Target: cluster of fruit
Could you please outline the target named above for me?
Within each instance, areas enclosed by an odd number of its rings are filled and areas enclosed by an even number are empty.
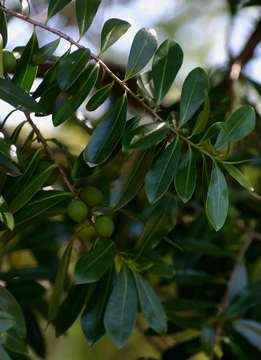
[[[86,186],[80,191],[79,198],[72,200],[68,206],[67,211],[69,217],[74,221],[78,223],[81,223],[85,221],[89,214],[89,218],[93,218],[93,214],[91,213],[90,208],[96,207],[100,205],[103,200],[103,196],[101,191],[95,187],[91,186]],[[95,216],[94,219],[93,224],[89,224],[82,228],[79,234],[82,238],[94,239],[98,236],[102,237],[107,238],[111,237],[114,231],[114,224],[113,220],[109,217],[105,215]]]

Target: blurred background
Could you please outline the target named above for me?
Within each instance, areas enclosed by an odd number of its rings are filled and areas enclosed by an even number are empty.
[[[119,18],[130,22],[131,28],[104,56],[104,60],[119,76],[123,75],[131,43],[136,32],[143,27],[151,27],[155,29],[160,43],[167,38],[175,39],[181,46],[184,52],[184,62],[172,90],[164,100],[165,105],[171,104],[179,95],[183,80],[191,69],[197,66],[203,67],[211,74],[227,68],[231,57],[239,54],[250,35],[253,31],[261,14],[261,9],[257,6],[245,6],[233,17],[234,8],[236,1],[216,0],[102,0],[102,5],[99,9],[95,20],[86,36],[82,39],[82,43],[90,48],[94,53],[98,53],[101,29],[106,20],[113,17]],[[77,323],[65,338],[57,339],[49,329],[49,355],[48,360],[115,360],[120,359],[133,360],[140,356],[157,356],[157,352],[137,330],[125,348],[119,351],[114,346],[109,339],[105,339],[93,349],[89,349]],[[47,117],[34,119],[45,136],[57,138],[70,148],[75,155],[79,154],[85,146],[89,136],[77,122],[68,122],[57,129],[53,127],[51,119]],[[261,85],[261,43],[256,48],[253,57],[242,70],[243,77],[257,85],[247,89],[249,97],[255,105],[260,115],[261,110],[260,95],[258,91]],[[32,33],[32,26],[12,17],[9,23],[9,34],[8,49],[12,50],[16,47],[25,45]],[[55,17],[48,24],[78,39],[78,33],[75,20],[73,5],[68,5],[60,15]],[[30,0],[30,16],[44,22],[46,18],[47,0]],[[109,104],[105,105],[94,113],[87,113],[84,108],[80,109],[77,115],[79,122],[86,122],[90,126],[100,119]],[[6,0],[6,6],[18,10],[22,8],[24,13],[28,12],[27,0]],[[37,29],[38,38],[41,46],[55,39],[55,36],[45,31]],[[23,120],[22,115],[15,112],[8,120],[8,126],[10,130]],[[68,48],[68,43],[61,41],[56,54],[63,54]],[[3,118],[12,108],[1,101],[1,114]]]

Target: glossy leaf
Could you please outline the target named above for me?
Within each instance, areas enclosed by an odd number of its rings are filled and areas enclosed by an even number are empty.
[[[33,219],[38,216],[47,213],[51,209],[58,205],[63,204],[66,199],[70,199],[73,195],[68,192],[59,191],[55,190],[49,190],[47,191],[42,191],[37,194],[30,202],[19,211],[15,215],[15,220],[17,225],[27,222]]]
[[[60,40],[59,38],[47,44],[41,48],[40,48],[36,51],[35,52],[32,59],[33,59],[34,64],[38,64],[36,65],[42,64],[46,61],[50,59],[50,58],[53,54],[57,48],[60,42]]]
[[[110,201],[110,205],[115,209],[118,209],[124,206],[132,200],[137,194],[140,189],[143,185],[145,175],[151,165],[154,154],[151,150],[147,151],[136,151],[132,153],[127,161],[123,165],[121,169],[121,174],[119,178],[115,180],[112,186]]]
[[[15,224],[13,215],[9,210],[8,206],[5,201],[2,195],[0,195],[0,222],[1,222],[7,226],[10,230],[13,230]]]
[[[126,21],[120,19],[114,18],[107,20],[104,25],[101,34],[101,53],[105,52],[108,48],[114,44],[118,39],[126,33],[130,26],[130,24]]]
[[[69,89],[76,81],[79,78],[86,68],[90,59],[90,50],[81,48],[66,56],[61,59],[58,64],[57,69],[56,76],[57,82],[61,90],[65,91]]]
[[[99,280],[102,276],[112,265],[114,260],[115,252],[115,246],[114,242],[107,240],[102,241],[104,242],[100,242],[96,248],[92,250],[87,254],[81,257],[78,261],[76,265],[75,272],[75,278],[76,284],[86,284],[95,282]]]
[[[190,200],[194,192],[196,185],[197,175],[195,158],[193,153],[190,147],[185,155],[181,157],[175,176],[175,188],[180,199],[185,203]]]
[[[180,104],[180,115],[179,126],[182,126],[189,121],[205,100],[205,95],[208,88],[208,77],[204,70],[200,68],[194,68],[188,75],[185,80],[182,88]]]
[[[135,284],[133,277],[129,269],[124,265],[120,273],[115,275],[112,292],[109,298],[105,312],[104,321],[106,332],[112,339],[119,348],[125,345],[133,329],[135,322],[137,310],[137,296]]]
[[[69,119],[79,107],[83,102],[90,92],[95,84],[98,74],[98,65],[92,65],[90,64],[75,83],[70,90],[71,94],[67,101],[63,101],[63,105],[53,116],[53,122],[54,126],[57,126]]]
[[[167,192],[170,185],[174,178],[177,169],[180,153],[180,145],[177,139],[164,149],[152,167],[147,174],[145,180],[145,190],[149,200],[151,203],[155,203],[157,201]]]
[[[36,176],[25,186],[24,186],[14,199],[10,202],[10,208],[13,212],[17,212],[20,209],[27,203],[31,200],[34,195],[40,190],[45,183],[56,166],[55,164],[50,166],[42,172]]]
[[[230,175],[231,176],[243,187],[249,191],[254,191],[254,189],[245,176],[237,167],[231,164],[227,164],[223,163],[224,168],[225,168]]]
[[[209,97],[206,91],[205,96],[205,100],[203,109],[201,111],[198,116],[194,127],[192,132],[192,136],[195,135],[199,134],[204,131],[207,125],[208,120],[210,115],[210,106]]]
[[[0,286],[0,310],[5,312],[11,315],[15,321],[15,325],[14,329],[21,338],[24,338],[26,335],[26,328],[25,323],[24,316],[19,304],[17,302],[13,295],[6,289],[4,287]]]
[[[241,107],[234,112],[232,114],[225,122],[219,134],[215,143],[215,148],[220,150],[226,146],[240,140],[245,137],[254,130],[255,126],[255,111],[253,107],[247,105]]]
[[[105,334],[104,321],[104,315],[109,295],[111,288],[111,280],[110,276],[104,276],[99,282],[91,295],[90,299],[87,302],[86,307],[81,317],[81,325],[83,332],[87,339],[90,346],[93,346]]]
[[[80,35],[82,37],[88,29],[93,21],[98,9],[101,2],[101,0],[87,0],[89,1],[83,0],[76,0],[76,14]]]
[[[154,90],[156,98],[158,103],[162,100],[169,90],[170,89],[181,66],[183,61],[183,52],[180,46],[173,40],[165,40],[160,46],[157,50],[155,54],[153,59],[152,70],[152,76],[154,84]]]
[[[49,1],[48,10],[48,19],[49,19],[55,15],[60,11],[67,5],[72,1],[70,0],[51,0]]]
[[[244,319],[240,319],[235,321],[234,321],[233,325],[236,331],[238,332],[244,337],[255,347],[261,352],[261,323],[252,320]]]
[[[32,112],[40,112],[43,110],[42,109],[36,101],[27,93],[21,88],[14,83],[9,80],[0,78],[0,98],[8,103],[17,109],[22,111],[34,113]]]
[[[48,319],[49,321],[53,321],[57,316],[59,308],[61,298],[67,274],[70,261],[73,244],[73,243],[74,242],[70,241],[65,250],[60,261],[59,267],[57,272],[55,281],[51,297],[49,304],[48,313]]]
[[[157,48],[157,40],[155,31],[152,29],[144,28],[140,30],[135,36],[132,44],[130,52],[126,71],[125,80],[129,79],[133,77],[139,73],[147,64],[154,54]]]
[[[170,131],[166,124],[162,122],[163,123],[152,122],[154,123],[150,123],[129,129],[126,129],[123,139],[123,151],[127,151],[133,149],[141,150],[145,150],[154,146],[158,144],[167,137]]]
[[[33,57],[34,53],[38,50],[38,42],[37,37],[35,32],[33,32],[33,34],[28,43],[24,49],[13,78],[12,81],[16,84],[21,88],[27,91],[30,91],[37,74],[38,66],[34,64],[33,63]]]
[[[154,291],[154,290],[146,280],[139,274],[134,272],[133,273],[137,289],[140,307],[145,318],[153,330],[160,334],[166,333],[167,329],[167,324],[166,315],[163,307],[160,302],[158,297]]]
[[[224,176],[222,172],[217,165],[214,165],[212,170],[211,175],[210,181],[207,194],[206,205],[206,214],[210,223],[217,232],[224,224],[227,216],[229,204],[227,183]]]
[[[104,103],[104,102],[109,96],[113,87],[114,83],[110,83],[101,88],[97,90],[93,96],[91,97],[86,106],[86,110],[90,111],[94,111],[95,110]]]
[[[85,161],[95,164],[99,164],[104,162],[108,159],[119,142],[121,138],[126,124],[127,104],[127,98],[125,93],[117,102],[109,113],[101,122],[97,127],[94,132],[86,148],[84,153],[84,157]]]

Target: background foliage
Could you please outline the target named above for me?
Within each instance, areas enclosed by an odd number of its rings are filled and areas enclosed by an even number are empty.
[[[107,60],[106,55],[131,28],[132,23],[113,17],[101,23],[92,46],[86,45],[86,37],[93,35],[92,22],[102,18],[101,10],[110,5],[97,0],[87,1],[51,0],[47,2],[0,2],[0,97],[11,110],[2,120],[0,143],[0,223],[1,286],[0,291],[0,359],[59,358],[48,344],[52,331],[59,337],[77,331],[73,323],[80,323],[85,341],[95,350],[79,349],[79,358],[89,356],[93,358],[125,356],[129,359],[153,358],[170,359],[259,359],[261,338],[260,299],[261,288],[260,279],[260,146],[258,135],[260,124],[260,84],[248,74],[247,65],[252,61],[260,40],[260,18],[256,16],[250,33],[240,51],[235,54],[227,43],[227,62],[214,68],[194,66],[186,72],[183,80],[178,76],[189,53],[173,37],[176,27],[181,26],[181,16],[176,16],[175,21],[158,25],[171,37],[158,39],[155,30],[145,27],[137,31],[129,47],[126,66]],[[260,15],[257,1],[226,1],[231,35],[234,23],[242,11],[253,10]],[[31,23],[29,40],[24,47],[16,38],[15,49],[8,46],[12,19],[20,19],[23,27]],[[60,31],[57,21],[62,18],[79,31],[70,38],[66,30]],[[48,115],[56,130],[50,138],[38,123],[46,121]],[[118,349],[110,355],[111,344],[106,342],[109,337]],[[11,121],[14,115],[19,122],[14,128]],[[55,37],[46,42],[45,37],[50,33]],[[71,356],[77,359],[76,349]]]

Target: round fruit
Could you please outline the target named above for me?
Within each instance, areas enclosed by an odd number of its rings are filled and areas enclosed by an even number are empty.
[[[68,214],[69,217],[76,222],[82,222],[87,216],[88,212],[88,208],[84,202],[80,200],[76,199],[75,199],[71,201],[71,202],[68,206],[67,210]]]
[[[97,237],[97,233],[94,227],[95,226],[90,225],[88,226],[86,226],[80,230],[78,234],[81,239],[84,240],[92,240],[96,238]]]
[[[98,234],[103,237],[109,237],[113,234],[114,230],[114,222],[107,216],[99,216],[95,221],[95,228]]]
[[[98,189],[95,187],[91,186],[87,186],[81,190],[80,195],[81,199],[88,205],[92,207],[101,204],[103,197],[102,192]]]
[[[3,61],[4,71],[7,73],[11,73],[15,71],[16,67],[16,59],[13,53],[7,50],[3,50]]]

